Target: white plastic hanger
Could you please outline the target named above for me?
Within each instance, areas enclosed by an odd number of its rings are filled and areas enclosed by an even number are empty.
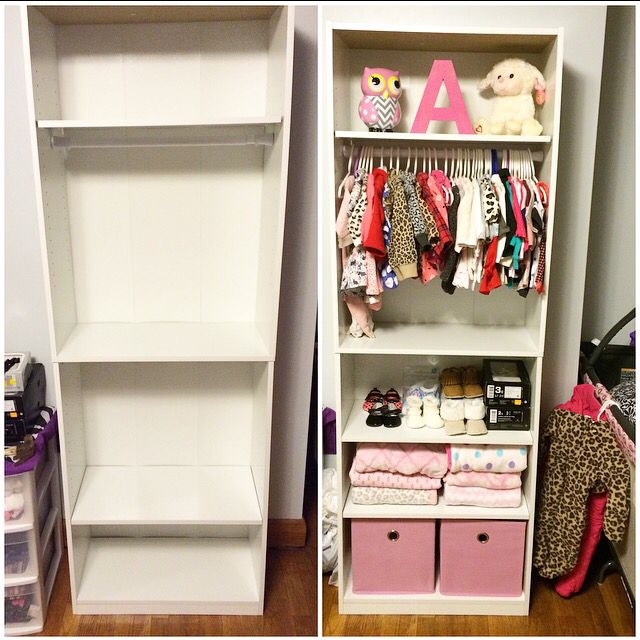
[[[340,198],[342,197],[346,181],[351,174],[351,170],[354,150],[353,143],[351,143],[350,147],[350,151],[349,155],[347,172],[345,176],[339,186],[338,191],[338,197]]]

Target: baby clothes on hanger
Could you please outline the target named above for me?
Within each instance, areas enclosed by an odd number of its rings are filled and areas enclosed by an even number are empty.
[[[377,168],[368,176],[367,183],[367,203],[362,222],[362,244],[365,249],[373,254],[376,260],[382,260],[385,256],[387,251],[383,235],[384,214],[382,204],[382,196],[387,177],[387,173],[383,169]]]
[[[340,184],[344,192],[336,220],[336,236],[342,253],[343,271],[340,289],[353,318],[352,335],[372,335],[371,310],[381,309],[383,290],[396,288],[402,280],[419,278],[424,285],[439,276],[443,290],[451,295],[459,287],[487,295],[504,284],[525,298],[534,287],[539,294],[544,291],[546,207],[549,197],[547,185],[532,178],[533,171],[525,170],[519,162],[523,157],[515,155],[515,171],[511,172],[509,163],[498,170],[493,157],[491,170],[477,155],[457,155],[454,178],[449,178],[441,169],[427,170],[424,158],[422,171],[417,171],[417,155],[411,172],[409,159],[406,169],[372,167],[373,153],[366,147],[359,155],[365,161]]]
[[[392,230],[389,251],[389,263],[394,270],[399,281],[404,279],[417,277],[417,252],[409,213],[404,190],[398,171],[394,169],[389,174],[388,178],[390,193],[389,197],[390,211],[390,219]]]

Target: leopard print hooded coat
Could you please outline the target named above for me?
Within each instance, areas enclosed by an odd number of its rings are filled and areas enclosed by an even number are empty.
[[[586,415],[556,408],[550,414],[541,431],[540,460],[547,454],[546,467],[538,499],[533,564],[544,578],[555,578],[565,575],[576,566],[587,515],[587,502],[590,491],[608,493],[604,523],[604,534],[612,541],[621,542],[629,515],[631,471],[626,458],[617,445],[612,432],[606,422],[594,420]]]

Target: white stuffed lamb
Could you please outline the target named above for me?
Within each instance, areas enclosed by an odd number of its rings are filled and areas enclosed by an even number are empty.
[[[496,64],[478,86],[480,92],[491,86],[496,96],[493,101],[493,107],[491,115],[488,121],[483,118],[478,121],[475,127],[476,134],[498,134],[533,136],[541,135],[543,127],[535,118],[535,108],[532,92],[536,91],[536,103],[540,105],[544,104],[546,84],[541,72],[534,66],[520,59],[508,59]]]

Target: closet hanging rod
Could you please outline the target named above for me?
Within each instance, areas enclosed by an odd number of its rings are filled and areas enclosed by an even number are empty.
[[[386,145],[382,147],[384,157],[388,157],[391,152],[394,157],[406,158],[410,156],[415,158],[415,149],[419,149],[418,158],[421,162],[422,156],[422,148],[429,149],[429,147],[424,145],[416,146],[401,147],[398,152],[398,145]],[[353,149],[368,147],[373,149],[375,159],[380,157],[380,145],[366,144],[357,144],[352,147],[348,145],[343,145],[341,150],[343,157],[349,157]],[[433,154],[435,148],[431,147],[431,157],[441,159],[455,159],[456,155],[452,153],[452,148],[436,148]],[[543,151],[531,151],[532,160],[539,163],[544,159],[544,155]],[[461,149],[480,150],[480,148],[470,147],[455,147],[453,150]],[[493,147],[500,154],[504,152],[504,147]]]
[[[117,139],[77,141],[70,137],[52,134],[50,138],[51,147],[64,149],[81,148],[123,148],[146,147],[174,147],[195,146],[199,147],[208,146],[273,146],[275,136],[271,133],[214,140],[182,139],[172,139],[164,141],[155,139]]]

